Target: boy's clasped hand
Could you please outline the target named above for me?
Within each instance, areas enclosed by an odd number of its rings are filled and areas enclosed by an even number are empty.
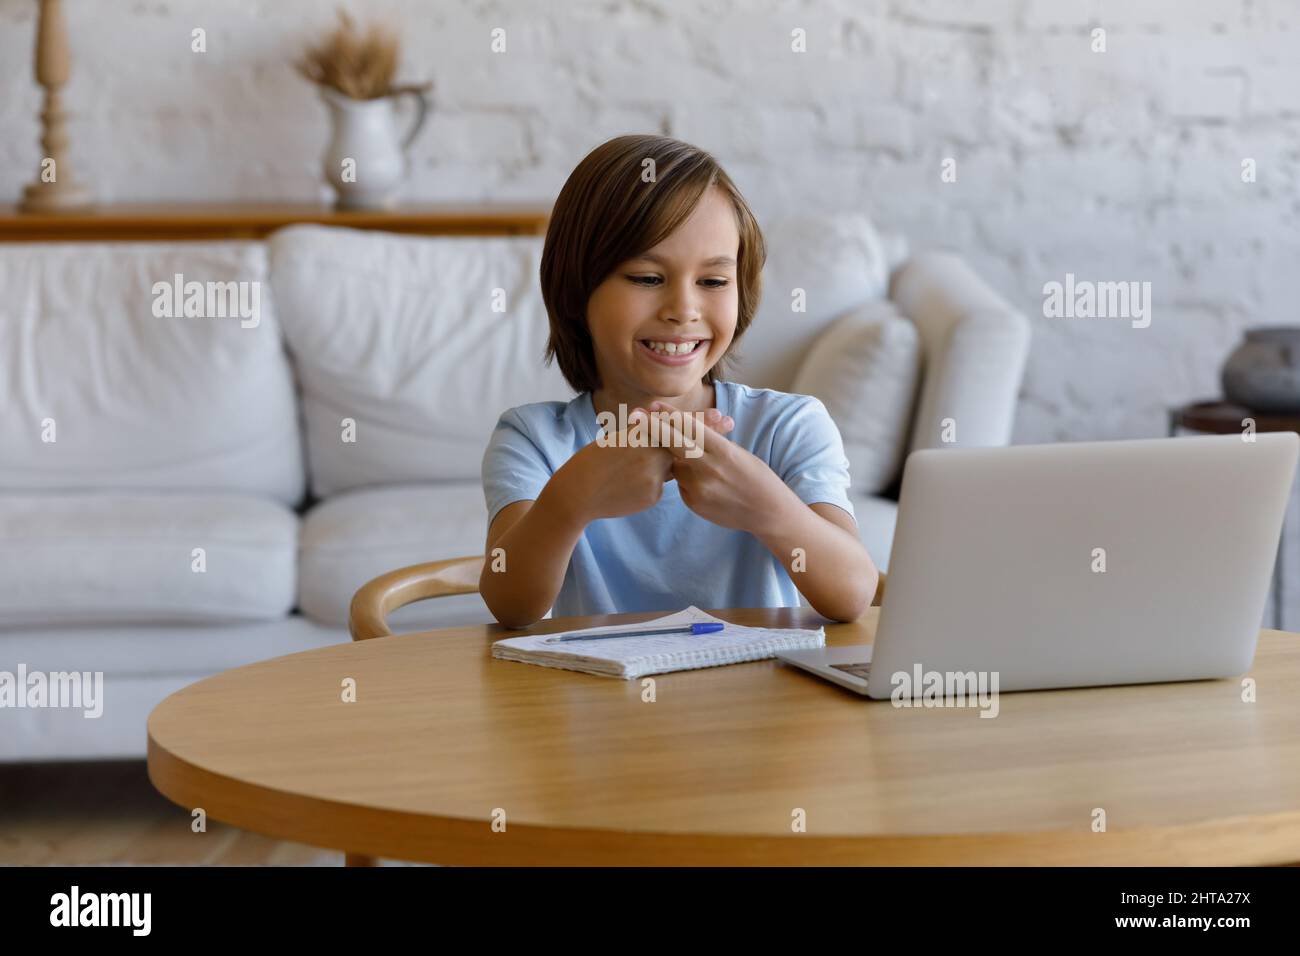
[[[734,428],[734,420],[711,408],[699,418],[657,401],[647,409],[635,408],[627,415],[628,429],[583,447],[561,470],[571,490],[570,502],[580,503],[586,519],[626,516],[654,506],[660,500],[664,483],[676,479],[683,503],[701,517],[720,526],[757,533],[772,516],[790,490],[765,462],[735,443],[722,438]],[[657,427],[657,442],[646,443],[643,437],[652,417]]]

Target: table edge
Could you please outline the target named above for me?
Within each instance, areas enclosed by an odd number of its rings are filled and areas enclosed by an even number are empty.
[[[1224,866],[1286,864],[1300,861],[1300,810],[1254,816],[1221,817],[1167,826],[1114,828],[1099,834],[1088,829],[887,835],[821,836],[814,833],[749,833],[715,834],[644,830],[563,827],[509,822],[504,833],[493,832],[490,818],[472,819],[364,806],[270,788],[206,770],[168,752],[149,734],[147,768],[151,783],[164,797],[189,810],[202,807],[206,817],[273,838],[375,857],[452,865],[714,866],[719,865],[899,865],[922,866],[975,865],[1011,866],[1026,865],[1204,865]]]

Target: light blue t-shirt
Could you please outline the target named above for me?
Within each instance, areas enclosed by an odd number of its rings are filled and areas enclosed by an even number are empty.
[[[799,607],[799,592],[784,567],[760,541],[748,532],[721,527],[695,514],[683,503],[676,480],[668,481],[657,505],[636,514],[592,521],[576,545],[551,613],[558,616],[682,609],[692,604],[702,608]],[[854,516],[849,494],[849,468],[838,430],[822,402],[813,397],[719,381],[715,383],[715,406],[736,423],[727,437],[763,460],[807,504],[828,501]],[[514,407],[501,415],[483,458],[482,477],[490,524],[499,511],[512,502],[537,499],[550,477],[575,453],[596,439],[600,430],[589,391],[568,402],[541,402]]]

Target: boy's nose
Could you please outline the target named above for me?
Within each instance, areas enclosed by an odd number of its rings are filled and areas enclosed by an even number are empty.
[[[678,287],[678,291],[672,296],[661,317],[670,321],[685,323],[701,321],[702,315],[702,309],[698,297],[699,293],[692,285],[685,288]]]

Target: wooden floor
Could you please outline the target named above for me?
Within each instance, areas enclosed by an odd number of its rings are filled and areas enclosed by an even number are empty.
[[[0,764],[0,865],[97,865],[342,866],[342,854],[300,844],[274,840],[209,820],[206,833],[192,833],[190,813],[161,796],[149,783],[144,760],[82,763]]]

